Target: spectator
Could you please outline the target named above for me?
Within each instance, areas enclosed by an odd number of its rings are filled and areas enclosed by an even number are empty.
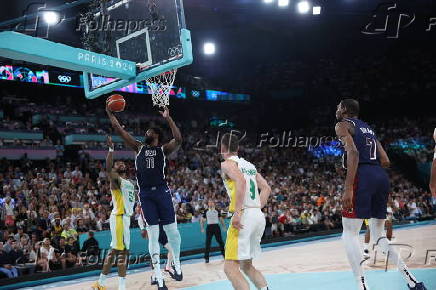
[[[24,233],[24,228],[20,226],[20,227],[17,228],[17,234],[15,234],[14,239],[17,241],[21,241],[22,236],[23,237],[27,240],[29,240],[29,237],[27,233]]]
[[[72,180],[73,178],[73,183],[77,184],[83,177],[83,175],[78,166],[76,166],[74,170],[71,174]]]
[[[83,208],[83,210],[82,217],[86,220],[93,220],[95,219],[95,215],[89,205],[89,203],[86,203]]]
[[[84,223],[84,220],[80,218],[78,219],[77,220],[77,225],[76,230],[79,236],[80,235],[84,233],[88,232],[89,229],[88,228]]]
[[[49,259],[50,252],[52,252],[51,255],[54,255],[54,248],[50,247],[43,247],[43,242],[37,242],[34,247],[31,255],[33,260],[34,258],[37,268],[37,270],[41,270],[43,272],[50,272]]]
[[[3,250],[8,253],[12,250],[12,244],[14,240],[14,236],[12,235],[11,235],[7,238],[6,242],[3,246]]]
[[[61,237],[65,237],[63,238],[68,239],[70,237],[74,237],[72,238],[77,239],[78,235],[78,234],[76,230],[72,228],[70,223],[65,223],[63,227],[64,229],[61,234]]]
[[[5,225],[8,226],[14,226],[15,222],[14,207],[14,200],[12,200],[10,196],[7,196],[5,199],[4,205],[5,213]]]
[[[52,228],[51,234],[52,238],[59,237],[60,237],[63,232],[63,227],[61,225],[61,219],[59,218],[55,218],[54,220],[54,224]]]
[[[73,237],[69,237],[67,240],[67,244],[70,248],[71,249],[71,253],[76,256],[79,254],[80,250],[80,246],[78,240],[74,239]]]
[[[12,247],[9,253],[8,253],[12,262],[13,265],[18,264],[23,264],[27,262],[24,255],[23,251],[19,248],[19,244],[16,240],[12,240],[11,245]]]
[[[32,249],[32,246],[29,239],[25,239],[27,238],[24,236],[22,236],[18,245],[18,248],[22,250],[25,258],[25,261],[28,261],[29,255]]]
[[[3,250],[3,242],[0,242],[0,272],[4,273],[8,278],[11,278],[18,277],[18,270],[13,266],[14,264],[13,257],[10,256],[7,252]]]
[[[69,268],[74,266],[75,265],[77,260],[77,256],[72,253],[72,248],[68,243],[67,245],[66,240],[67,239],[62,236],[59,240],[59,245],[56,250],[55,254],[60,262],[63,270],[64,269]]]
[[[97,230],[101,231],[104,230],[108,230],[109,228],[109,220],[107,219],[107,215],[105,213],[101,212],[99,216],[99,218],[97,222]]]
[[[98,241],[94,238],[94,233],[93,231],[89,231],[88,234],[88,238],[83,244],[82,248],[82,252],[84,252],[88,255],[97,255],[98,253],[99,245]]]
[[[48,262],[48,271],[56,270],[61,268],[62,267],[61,262],[58,258],[59,257],[59,253],[52,245],[51,247],[51,242],[49,238],[44,238],[42,245],[40,249],[42,260],[44,262],[45,262],[45,258]]]

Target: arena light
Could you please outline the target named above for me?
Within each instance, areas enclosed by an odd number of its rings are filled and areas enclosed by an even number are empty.
[[[313,15],[320,15],[321,13],[321,6],[314,6],[313,9]]]
[[[274,2],[274,0],[263,0],[264,3],[269,4]]]
[[[210,42],[206,42],[205,44],[204,42],[203,50],[204,54],[208,55],[212,55],[215,54],[216,50],[215,43]]]
[[[49,25],[55,25],[59,23],[60,21],[60,15],[58,12],[54,11],[44,11],[42,15],[43,16],[43,20]]]
[[[308,13],[310,9],[310,5],[308,1],[299,1],[297,5],[297,9],[300,14],[304,14]]]
[[[278,6],[281,7],[285,7],[289,6],[289,0],[278,0]]]

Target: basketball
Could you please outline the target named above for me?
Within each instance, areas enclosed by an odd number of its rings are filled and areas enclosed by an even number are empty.
[[[126,103],[126,102],[123,96],[118,94],[114,94],[107,98],[106,102],[107,108],[109,108],[110,111],[115,112],[121,112],[124,110]]]

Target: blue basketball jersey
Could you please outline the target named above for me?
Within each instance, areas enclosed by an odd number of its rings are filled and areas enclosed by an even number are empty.
[[[136,157],[135,162],[136,172],[138,185],[140,190],[146,188],[159,186],[167,184],[165,178],[165,168],[166,164],[165,159],[165,155],[162,147],[158,147],[143,145],[140,150]]]
[[[359,153],[359,165],[365,164],[376,165],[380,165],[379,156],[377,150],[377,138],[375,133],[373,129],[366,123],[361,120],[354,118],[344,118],[344,120],[350,123],[354,127],[354,131],[353,140],[357,149]],[[346,165],[346,153],[344,153],[344,168]]]

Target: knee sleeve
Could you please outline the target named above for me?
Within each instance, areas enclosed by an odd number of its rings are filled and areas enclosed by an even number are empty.
[[[170,223],[172,224],[164,225],[163,224],[163,228],[166,233],[168,238],[180,237],[179,230],[178,232],[177,224],[175,223]]]
[[[147,227],[147,231],[149,239],[149,251],[152,261],[153,265],[154,264],[159,261],[160,250],[160,246],[158,242],[159,232],[159,226],[157,225],[152,225]]]
[[[170,223],[172,224],[164,225],[163,228],[167,234],[169,244],[173,252],[174,257],[173,257],[177,273],[178,272],[180,272],[180,253],[181,237],[177,227],[177,223]]]

